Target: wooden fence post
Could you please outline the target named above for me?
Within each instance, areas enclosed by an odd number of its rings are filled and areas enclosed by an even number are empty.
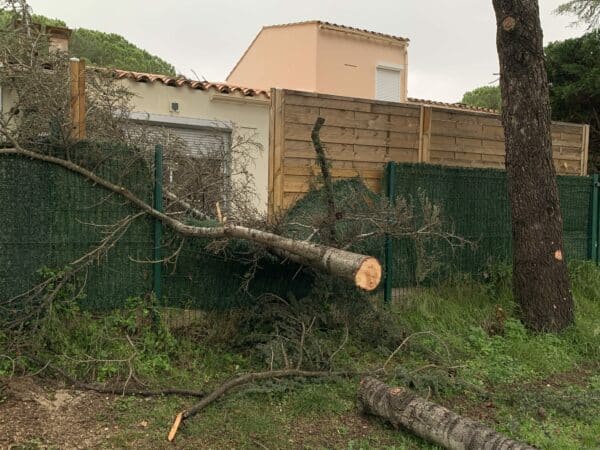
[[[86,111],[85,88],[85,62],[77,58],[70,58],[70,90],[71,98],[70,111],[72,127],[71,137],[75,140],[81,140],[86,138],[86,126],[85,119]]]
[[[284,188],[283,165],[285,138],[284,134],[285,130],[284,113],[284,91],[281,89],[271,89],[271,103],[270,118],[271,122],[270,129],[271,133],[269,151],[269,188],[268,215],[271,220],[275,217],[283,210],[284,202]]]
[[[431,125],[432,115],[432,108],[427,106],[421,106],[420,119],[419,142],[419,149],[418,162],[429,162],[430,160],[429,150],[430,146]]]
[[[587,175],[588,167],[587,168],[588,163],[589,151],[589,136],[590,126],[586,124],[582,128],[582,146],[581,169],[581,175],[583,176]]]

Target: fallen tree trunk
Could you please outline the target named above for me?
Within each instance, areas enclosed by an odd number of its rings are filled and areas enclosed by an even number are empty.
[[[124,187],[115,184],[99,176],[93,172],[70,161],[24,149],[12,140],[13,148],[0,149],[0,154],[9,155],[18,155],[60,166],[84,177],[88,180],[122,197],[145,213],[159,220],[181,235],[192,237],[225,238],[234,238],[248,240],[272,248],[284,251],[287,257],[301,264],[305,264],[338,277],[351,281],[358,287],[368,291],[374,290],[379,284],[382,272],[381,267],[376,258],[305,241],[296,240],[260,230],[232,224],[215,227],[202,227],[187,225],[153,208]]]
[[[478,422],[461,416],[444,407],[421,398],[412,393],[407,389],[399,387],[391,388],[380,381],[373,378],[364,378],[361,382],[358,394],[358,406],[361,412],[368,413],[384,418],[397,427],[401,426],[424,439],[451,450],[475,449],[496,450],[536,450],[532,446],[510,439]]]

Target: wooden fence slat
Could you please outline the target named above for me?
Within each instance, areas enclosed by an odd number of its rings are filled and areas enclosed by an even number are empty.
[[[319,171],[310,137],[315,118],[321,116],[327,119],[320,136],[331,164],[333,179],[362,176],[369,187],[379,190],[384,166],[387,161],[432,163],[458,167],[493,168],[504,169],[505,154],[503,129],[499,114],[467,111],[432,105],[404,104],[285,90],[278,90],[272,98],[273,134],[271,141],[273,157],[273,203],[279,209],[291,206],[318,178]],[[558,173],[575,175],[587,173],[587,127],[583,125],[554,122],[552,126],[553,158]]]
[[[371,111],[371,106],[369,103],[357,102],[350,100],[345,100],[326,98],[314,97],[292,94],[286,94],[286,103],[290,105],[307,106],[312,106],[336,109],[369,112]]]

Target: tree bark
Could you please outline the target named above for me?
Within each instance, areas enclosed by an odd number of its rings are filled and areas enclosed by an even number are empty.
[[[311,133],[311,138],[315,151],[322,175],[323,179],[325,199],[327,210],[327,224],[329,235],[329,242],[332,246],[338,243],[337,237],[336,226],[337,221],[333,187],[331,176],[328,163],[323,146],[320,139],[320,130],[325,123],[325,119],[321,117],[317,117]]]
[[[184,236],[195,237],[222,238],[234,238],[248,240],[272,248],[282,250],[289,259],[353,282],[359,288],[370,291],[377,287],[381,279],[381,267],[376,258],[309,242],[296,240],[259,230],[232,224],[216,227],[200,227],[187,225],[153,208],[124,187],[117,185],[70,161],[24,149],[13,142],[16,147],[0,149],[0,155],[18,155],[60,166],[66,169],[79,174],[94,183],[122,197],[145,213],[160,220],[176,232]]]
[[[378,380],[371,378],[365,378],[361,382],[358,394],[358,406],[361,412],[368,413],[379,416],[389,421],[397,428],[401,426],[424,439],[451,450],[475,449],[492,450],[535,450],[534,447],[512,440],[477,422],[459,415],[444,407],[428,401],[415,395],[405,388],[391,388]]]
[[[535,331],[560,331],[573,322],[574,308],[563,248],[563,223],[561,214],[555,169],[552,158],[550,107],[547,76],[543,51],[543,38],[537,0],[493,0],[497,21],[497,45],[500,67],[500,82],[502,98],[502,119],[505,137],[508,190],[511,206],[513,242],[513,288],[515,297],[520,307],[520,317],[528,328]]]

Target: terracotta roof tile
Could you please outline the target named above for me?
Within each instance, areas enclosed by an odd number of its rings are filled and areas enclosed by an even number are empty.
[[[259,96],[270,97],[269,91],[236,86],[224,83],[193,80],[183,77],[174,77],[166,75],[154,74],[137,72],[114,69],[112,71],[116,79],[129,79],[138,82],[154,83],[157,82],[168,86],[181,87],[186,86],[192,89],[205,90],[213,89],[224,94],[234,94],[239,93],[244,96],[250,97]]]
[[[342,25],[324,21],[316,20],[311,20],[309,21],[305,21],[290,23],[265,26],[262,28],[267,28],[284,27],[308,24],[315,24],[319,25],[338,29],[342,31],[346,30],[347,31],[362,33],[368,34],[384,38],[389,39],[395,40],[403,42],[409,42],[408,38],[401,37],[393,35],[377,32],[350,26]]]
[[[499,114],[499,111],[489,108],[473,106],[458,102],[459,103],[448,103],[444,102],[421,99],[413,98],[408,98],[408,103],[415,103],[423,105],[436,106],[463,110],[467,111],[482,112],[486,113]]]

